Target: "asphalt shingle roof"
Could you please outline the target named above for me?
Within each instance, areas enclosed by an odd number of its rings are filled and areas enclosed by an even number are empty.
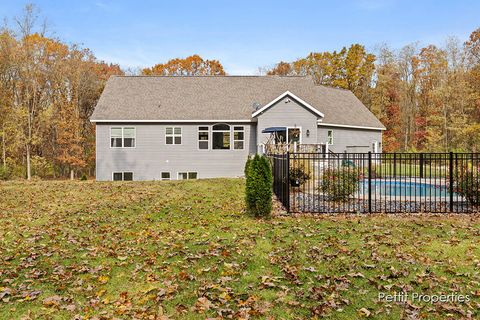
[[[244,120],[251,119],[254,104],[264,106],[288,90],[325,115],[323,122],[331,124],[385,128],[380,121],[348,90],[338,89],[314,84],[310,77],[250,76],[212,76],[190,77],[138,76],[112,76],[108,81],[91,118],[92,121],[119,120]]]

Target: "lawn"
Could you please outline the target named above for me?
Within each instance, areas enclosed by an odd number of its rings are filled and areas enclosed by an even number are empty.
[[[324,316],[333,319],[349,319],[363,317],[382,319],[411,318],[480,318],[480,218],[473,216],[388,216],[382,215],[305,217],[278,217],[268,220],[256,220],[245,215],[243,204],[244,180],[230,179],[176,182],[114,183],[104,182],[0,182],[0,318],[51,319],[94,318],[201,319],[219,317],[231,318],[304,319]],[[378,299],[379,294],[402,292],[436,295],[453,293],[469,295],[470,302],[422,302],[394,303]]]

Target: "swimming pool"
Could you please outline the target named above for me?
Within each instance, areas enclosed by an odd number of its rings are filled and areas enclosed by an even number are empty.
[[[443,185],[439,180],[438,184],[434,184],[426,182],[404,181],[380,180],[372,180],[372,194],[376,194],[382,196],[416,197],[449,197],[450,194],[447,186],[443,181]],[[368,193],[368,179],[367,179],[360,182],[358,192],[360,196]]]

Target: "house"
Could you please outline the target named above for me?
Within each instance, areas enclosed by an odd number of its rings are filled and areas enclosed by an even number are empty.
[[[247,157],[260,151],[265,143],[284,142],[296,144],[314,144],[320,146],[323,152],[381,152],[382,131],[385,127],[350,91],[316,85],[310,77],[246,76],[209,76],[187,77],[137,76],[113,76],[108,81],[91,118],[96,125],[96,180],[168,180],[242,176]]]

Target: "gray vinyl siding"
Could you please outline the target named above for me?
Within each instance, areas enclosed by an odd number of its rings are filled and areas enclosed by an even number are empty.
[[[261,133],[262,130],[269,127],[285,126],[286,127],[301,127],[301,144],[313,144],[317,143],[317,124],[318,116],[303,106],[295,100],[293,98],[285,97],[258,116],[257,127],[257,135],[259,138],[257,142],[258,145],[266,143],[271,133]],[[307,131],[308,129],[311,135],[307,136]],[[287,103],[287,99],[291,101]]]
[[[126,123],[103,124],[97,123],[96,130],[96,178],[100,181],[112,180],[112,172],[134,172],[134,180],[160,180],[161,172],[169,172],[172,180],[177,179],[178,172],[198,172],[198,178],[229,177],[243,176],[244,165],[248,155],[256,152],[256,125],[251,123],[228,123],[232,126],[244,126],[245,130],[244,150],[211,150],[212,135],[210,130],[210,150],[198,150],[198,126],[210,126],[215,123],[202,123],[136,124]],[[110,130],[111,126],[116,127],[136,127],[136,148],[110,148]],[[165,138],[165,127],[182,127],[182,145],[166,145]]]
[[[333,133],[333,145],[329,145],[329,150],[330,150],[336,153],[351,152],[364,152],[373,151],[372,144],[375,141],[382,143],[382,130],[373,130],[349,128],[318,126],[318,143],[327,143],[327,132],[332,129]],[[378,152],[381,152],[382,145],[380,143]]]

